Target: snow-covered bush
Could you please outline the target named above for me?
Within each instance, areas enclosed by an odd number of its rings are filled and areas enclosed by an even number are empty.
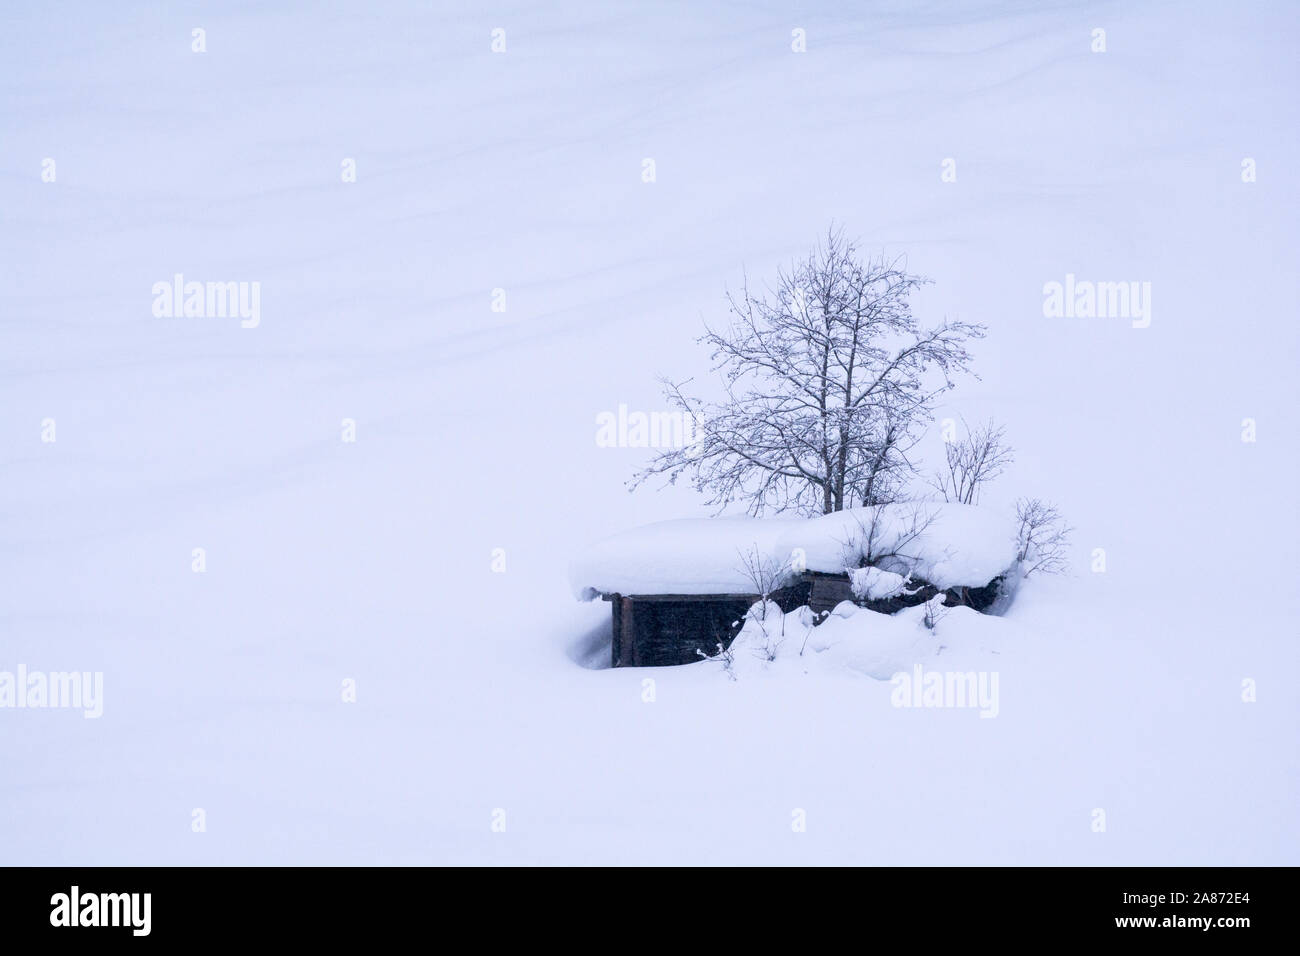
[[[1050,574],[1064,573],[1068,566],[1068,554],[1069,536],[1072,531],[1054,506],[1037,499],[1021,498],[1017,504],[1017,560],[1021,578],[1026,578],[1035,572]]]
[[[1004,429],[991,420],[973,429],[962,420],[967,432],[964,438],[953,438],[945,442],[945,468],[933,475],[931,483],[947,502],[978,504],[981,487],[1001,475],[1006,467],[1014,461],[1014,453],[1006,443]]]

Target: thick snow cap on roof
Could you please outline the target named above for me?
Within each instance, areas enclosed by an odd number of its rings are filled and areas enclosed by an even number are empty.
[[[1008,569],[1016,559],[1016,527],[1012,517],[997,510],[950,503],[905,502],[873,508],[859,508],[808,519],[715,518],[668,521],[640,527],[600,540],[570,565],[570,578],[575,594],[584,601],[612,592],[627,595],[678,594],[750,594],[756,591],[752,569],[757,565],[778,583],[792,579],[802,570],[838,573],[861,566],[869,554],[876,566],[902,574],[912,573],[942,589],[959,586],[981,587]]]

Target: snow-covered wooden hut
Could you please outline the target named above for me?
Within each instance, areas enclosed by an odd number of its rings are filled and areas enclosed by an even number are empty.
[[[955,504],[906,503],[875,508],[855,509],[811,519],[716,518],[666,521],[633,529],[599,541],[570,566],[571,581],[579,600],[605,599],[612,604],[612,666],[653,666],[689,663],[729,645],[750,605],[764,592],[786,612],[805,604],[818,613],[828,612],[844,600],[887,614],[943,594],[948,604],[965,604],[985,612],[1009,598],[1016,552],[1014,523],[995,511]]]

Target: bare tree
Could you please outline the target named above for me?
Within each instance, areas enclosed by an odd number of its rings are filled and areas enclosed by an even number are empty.
[[[1014,461],[1014,452],[1005,444],[1004,429],[991,421],[972,430],[962,419],[962,423],[966,430],[966,437],[945,442],[945,470],[936,472],[931,481],[947,502],[977,504],[981,486],[1001,475],[1007,466]]]
[[[674,482],[683,474],[720,509],[737,500],[745,501],[751,514],[792,509],[813,515],[891,500],[914,469],[907,455],[932,417],[935,397],[953,386],[956,374],[969,372],[968,340],[983,337],[983,326],[947,321],[926,330],[912,317],[909,295],[928,280],[908,273],[902,260],[861,259],[854,243],[832,228],[823,243],[804,260],[779,273],[775,286],[762,295],[750,292],[747,279],[739,295],[728,295],[731,319],[724,330],[708,329],[700,341],[709,346],[725,397],[713,403],[685,394],[685,383],[664,382],[668,402],[698,423],[697,442],[664,452],[632,480],[634,486],[656,475]]]
[[[785,615],[781,614],[779,635],[769,629],[768,611],[771,605],[771,595],[788,581],[792,572],[790,563],[783,564],[763,553],[756,543],[750,550],[740,552],[740,570],[751,586],[753,592],[759,596],[757,615],[751,606],[745,620],[754,622],[759,632],[758,639],[759,646],[755,648],[756,655],[769,661],[775,660],[780,646],[785,639]]]
[[[946,604],[945,595],[941,592],[925,602],[923,606],[922,623],[929,630],[935,630],[939,622],[952,611]]]
[[[1018,530],[1018,558],[1023,578],[1037,571],[1050,574],[1061,573],[1067,569],[1069,536],[1073,529],[1068,527],[1055,507],[1038,499],[1021,498],[1017,504]]]
[[[719,663],[727,677],[733,681],[738,680],[734,667],[735,659],[730,647],[726,647],[719,642],[716,646],[716,654],[710,655],[700,649],[696,649],[696,655],[707,661]]]
[[[866,451],[861,468],[857,470],[850,498],[867,506],[893,502],[900,499],[905,482],[916,470],[906,454],[915,442],[913,427],[918,423],[905,416],[896,416],[885,408],[878,443]]]
[[[895,570],[901,566],[908,575],[920,559],[919,551],[913,547],[936,520],[933,511],[920,504],[907,505],[872,505],[863,515],[853,515],[855,526],[847,541],[840,541],[842,560],[845,568],[879,567],[885,570]]]
[[[767,602],[771,595],[786,584],[794,573],[791,559],[783,563],[764,552],[756,542],[747,550],[736,549],[739,556],[738,571],[750,585],[751,592]]]

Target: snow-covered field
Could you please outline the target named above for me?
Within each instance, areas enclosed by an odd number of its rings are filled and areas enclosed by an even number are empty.
[[[1300,522],[1297,507],[1298,11],[1291,3],[900,3],[112,3],[9,5],[0,34],[0,670],[103,672],[102,717],[71,709],[0,709],[0,863],[1015,863],[1300,864]],[[733,681],[713,662],[657,670],[607,669],[609,605],[573,601],[567,566],[591,541],[641,523],[709,514],[689,487],[624,489],[650,452],[595,441],[601,412],[663,408],[655,375],[702,375],[701,321],[723,315],[723,289],[803,255],[831,221],[936,281],[915,299],[918,317],[986,323],[990,331],[948,413],[1004,421],[1018,461],[990,492],[997,505],[1027,493],[1055,499],[1076,529],[1071,576],[1028,581],[1003,619],[957,609],[915,650],[917,608],[889,621],[883,659],[998,675],[998,712],[894,706],[879,662],[837,667],[748,660]],[[1150,320],[1045,317],[1045,283],[1150,281]],[[154,283],[260,282],[259,319],[155,317]]]

